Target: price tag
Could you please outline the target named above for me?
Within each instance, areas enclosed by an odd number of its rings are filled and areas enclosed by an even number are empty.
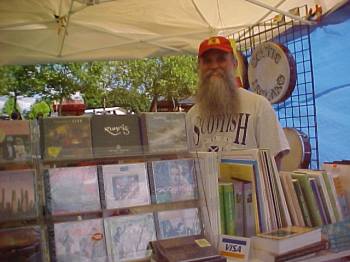
[[[228,258],[233,261],[248,261],[249,257],[250,247],[250,238],[246,238],[242,237],[225,235],[220,235],[219,248],[220,255],[222,255]]]

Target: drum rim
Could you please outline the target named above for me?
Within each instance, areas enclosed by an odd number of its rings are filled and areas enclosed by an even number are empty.
[[[302,157],[300,160],[299,168],[308,168],[311,162],[311,155],[312,153],[311,148],[311,144],[309,136],[304,132],[297,128],[293,127],[284,127],[283,130],[288,129],[286,130],[290,130],[292,133],[296,134],[302,147]],[[283,161],[281,164],[281,168],[282,166],[282,165]]]

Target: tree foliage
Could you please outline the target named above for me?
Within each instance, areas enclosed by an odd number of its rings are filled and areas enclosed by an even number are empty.
[[[47,117],[49,114],[51,110],[49,105],[44,101],[40,101],[32,105],[30,110],[26,116],[24,116],[28,119],[35,119],[40,116],[43,117]]]
[[[196,69],[196,58],[192,56],[171,56],[167,57],[162,57],[133,60],[77,63],[59,64],[48,64],[24,66],[10,66],[0,67],[0,95],[10,94],[15,97],[19,95],[29,96],[38,95],[41,99],[50,103],[54,100],[59,102],[78,91],[83,95],[86,104],[88,108],[120,106],[135,112],[142,111],[148,111],[151,103],[152,99],[160,97],[167,99],[179,99],[187,97],[193,94],[197,82]]]
[[[17,111],[15,112],[20,112],[20,109],[18,103],[15,103],[15,101],[14,97],[9,97],[9,98],[5,103],[3,108],[2,109],[2,113],[7,115],[9,116],[13,113],[11,112]]]

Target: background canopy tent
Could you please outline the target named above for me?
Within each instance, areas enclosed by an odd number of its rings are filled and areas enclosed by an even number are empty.
[[[57,63],[62,62],[96,60],[113,60],[127,58],[138,58],[176,54],[196,54],[198,44],[204,38],[214,35],[231,35],[236,32],[272,17],[280,13],[295,19],[301,20],[305,23],[311,23],[302,18],[291,15],[287,10],[305,5],[314,8],[316,4],[322,6],[323,14],[331,12],[348,1],[340,0],[172,0],[118,0],[112,1],[98,0],[9,0],[0,2],[0,65],[13,64]]]

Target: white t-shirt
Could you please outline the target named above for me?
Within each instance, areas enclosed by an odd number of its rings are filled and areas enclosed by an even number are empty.
[[[273,108],[268,100],[264,97],[239,87],[239,99],[241,100],[240,113],[220,115],[213,115],[204,120],[199,117],[197,105],[194,105],[187,114],[187,127],[191,150],[204,151],[208,152],[213,151],[231,151],[232,149],[247,148],[268,148],[275,157],[279,152],[290,149],[286,137]]]

